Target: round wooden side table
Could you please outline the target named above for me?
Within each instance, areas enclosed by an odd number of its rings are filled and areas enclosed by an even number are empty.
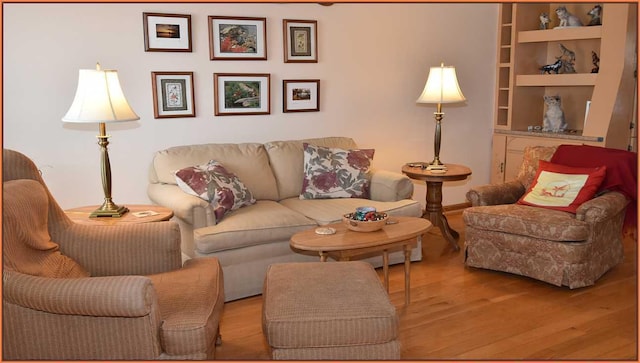
[[[444,238],[448,241],[456,251],[459,251],[458,241],[459,237],[458,232],[450,228],[446,216],[444,216],[442,208],[442,184],[447,181],[457,181],[466,179],[472,173],[470,168],[462,165],[450,164],[446,164],[447,170],[444,172],[433,171],[424,169],[420,166],[413,167],[408,165],[402,166],[402,172],[410,178],[425,181],[427,186],[426,201],[426,209],[423,216],[429,219],[433,225],[440,229]]]
[[[64,211],[70,219],[77,223],[95,225],[115,225],[125,223],[131,224],[155,222],[162,221],[166,221],[173,217],[173,212],[171,209],[155,205],[125,205],[130,210],[120,218],[112,217],[103,217],[89,218],[90,214],[100,206],[95,205],[73,208]]]

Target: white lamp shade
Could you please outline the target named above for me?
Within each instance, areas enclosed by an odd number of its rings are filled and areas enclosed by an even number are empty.
[[[68,111],[62,119],[63,122],[82,123],[103,123],[139,120],[138,116],[133,110],[128,103],[121,88],[116,70],[101,70],[81,69],[79,72],[78,84],[74,100]]]
[[[460,89],[457,79],[455,69],[453,66],[445,66],[442,64],[438,67],[431,67],[426,84],[422,93],[416,101],[418,103],[455,103],[465,101],[465,98]]]

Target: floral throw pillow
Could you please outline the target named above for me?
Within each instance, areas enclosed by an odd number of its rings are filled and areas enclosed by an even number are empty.
[[[184,168],[175,172],[176,180],[178,185],[184,192],[201,198],[207,201],[212,205],[216,219],[219,222],[223,218],[225,214],[231,211],[256,202],[252,194],[234,173],[227,171],[222,164],[214,160],[210,160],[207,164]]]
[[[375,149],[359,149],[349,150],[323,147],[304,143],[304,178],[300,199],[356,198],[369,198],[369,180],[368,176]]]

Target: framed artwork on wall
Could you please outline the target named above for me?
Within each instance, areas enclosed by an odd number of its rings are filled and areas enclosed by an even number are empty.
[[[283,19],[284,51],[284,63],[318,63],[317,44],[317,21],[313,20],[297,20]]]
[[[154,118],[195,117],[193,72],[152,72],[152,88],[154,111]]]
[[[314,112],[320,110],[320,80],[314,79],[309,80],[283,80],[283,112]]]
[[[153,51],[164,52],[192,52],[191,21],[191,15],[175,14],[147,13],[143,13],[143,20],[145,51],[149,52]]]
[[[214,73],[214,96],[215,116],[236,115],[263,115],[270,114],[270,74],[266,74],[248,73],[244,74],[226,73]]]
[[[210,60],[267,60],[266,18],[237,17],[215,16],[209,16],[208,20],[210,51]]]

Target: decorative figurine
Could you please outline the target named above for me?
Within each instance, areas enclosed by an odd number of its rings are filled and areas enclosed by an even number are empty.
[[[544,117],[543,122],[543,126],[542,131],[547,132],[562,132],[566,130],[568,125],[567,125],[561,105],[561,99],[559,95],[554,96],[544,96],[544,102],[547,108]]]
[[[567,48],[562,44],[559,45],[562,51],[562,55],[560,57],[556,57],[556,59],[561,59],[563,62],[563,66],[562,73],[576,73],[574,66],[575,64],[575,52],[570,50]]]
[[[548,14],[544,12],[542,13],[541,13],[539,17],[540,21],[540,28],[541,30],[545,30],[549,28],[550,19]]]
[[[588,24],[588,26],[592,26],[601,25],[602,6],[598,4],[591,9],[588,13],[591,17],[591,19]]]
[[[558,58],[558,60],[553,64],[543,65],[545,66],[540,67],[541,73],[542,74],[551,74],[552,71],[556,74],[558,74],[560,69],[562,68],[563,62],[562,60]]]
[[[559,24],[557,28],[568,27],[579,27],[583,25],[579,18],[568,11],[565,6],[561,6],[556,9],[556,13],[559,19]]]
[[[592,50],[592,62],[594,66],[594,68],[592,68],[591,73],[598,73],[599,71],[599,63],[600,59],[594,50],[593,52]]]

